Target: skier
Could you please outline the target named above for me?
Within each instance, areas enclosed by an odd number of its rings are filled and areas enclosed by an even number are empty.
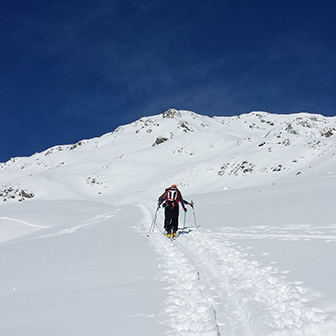
[[[172,185],[171,187],[167,188],[163,194],[159,197],[158,202],[159,207],[163,202],[163,206],[165,209],[165,215],[164,228],[166,233],[169,239],[172,234],[175,238],[178,227],[179,205],[180,202],[184,211],[187,211],[185,204],[189,204],[192,208],[195,203],[184,200],[181,193],[178,189],[176,185]]]

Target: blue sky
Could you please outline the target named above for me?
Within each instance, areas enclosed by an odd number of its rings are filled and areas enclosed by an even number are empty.
[[[101,135],[113,130],[119,125],[129,123],[141,117],[161,113],[170,108],[191,110],[200,114],[228,116],[259,110],[275,113],[289,113],[305,111],[330,116],[336,116],[336,5],[333,1],[239,0],[203,1],[167,0],[129,1],[80,0],[34,1],[12,0],[2,3],[0,15],[0,109],[2,124],[0,147],[0,162],[7,161],[10,157],[31,155],[52,146],[71,143]]]

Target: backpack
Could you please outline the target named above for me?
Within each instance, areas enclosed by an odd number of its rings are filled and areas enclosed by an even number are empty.
[[[177,189],[171,188],[173,189],[169,189],[167,195],[167,200],[173,202],[177,202],[178,198],[178,193],[179,193]]]

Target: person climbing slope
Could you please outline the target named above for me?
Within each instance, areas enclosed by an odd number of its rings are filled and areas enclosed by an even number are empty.
[[[178,228],[179,204],[180,203],[184,211],[187,211],[185,204],[190,205],[192,208],[195,203],[184,200],[181,193],[178,189],[176,185],[172,185],[171,187],[167,188],[163,194],[159,197],[158,202],[158,206],[162,205],[165,209],[165,213],[164,228],[169,239],[171,236],[176,237],[176,233]]]

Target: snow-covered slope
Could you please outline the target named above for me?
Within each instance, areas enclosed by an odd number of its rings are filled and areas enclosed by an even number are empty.
[[[83,335],[155,335],[304,336],[336,336],[336,266],[334,257],[336,250],[335,190],[336,186],[336,119],[309,114],[278,115],[256,112],[235,117],[209,117],[186,111],[169,110],[163,114],[141,119],[98,138],[81,141],[74,145],[58,146],[26,158],[15,158],[0,165],[0,261],[1,275],[0,298],[0,334],[8,336]],[[172,183],[178,184],[185,198],[195,202],[195,212],[188,208],[185,228],[174,242],[162,235],[163,211],[159,210],[154,232],[148,239],[147,235],[156,207],[156,198]],[[195,230],[195,219],[201,227]]]
[[[300,180],[326,173],[335,162],[335,145],[336,119],[307,114],[277,115],[261,112],[255,112],[235,117],[216,117],[212,118],[185,111],[168,110],[164,113],[153,117],[143,118],[131,124],[119,127],[113,132],[91,140],[83,140],[74,145],[55,147],[27,158],[15,158],[0,165],[0,178],[2,182],[2,198],[6,200],[15,199],[27,199],[32,196],[36,199],[93,198],[103,198],[112,202],[132,202],[145,198],[151,198],[167,185],[174,183],[180,185],[188,194],[259,185],[267,185],[287,180]]]

